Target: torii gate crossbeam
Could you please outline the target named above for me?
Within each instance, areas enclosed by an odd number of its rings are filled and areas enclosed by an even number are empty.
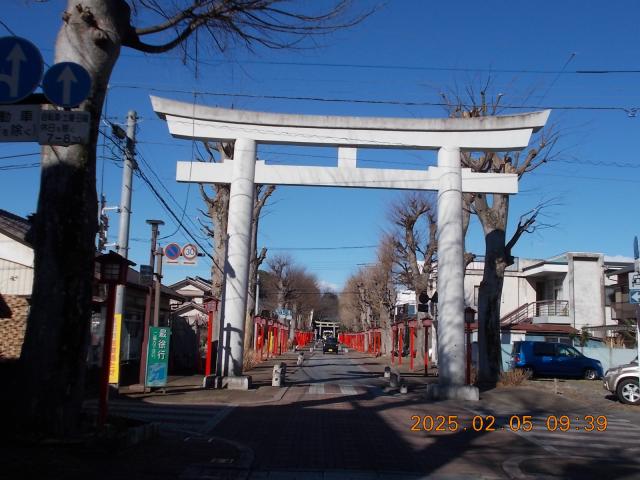
[[[462,219],[462,192],[517,193],[516,175],[474,173],[461,168],[460,151],[512,151],[526,148],[531,134],[544,126],[549,116],[549,110],[518,115],[463,119],[413,119],[292,115],[222,109],[152,97],[153,110],[167,121],[171,135],[181,138],[227,141],[235,141],[234,159],[217,165],[183,161],[178,164],[177,181],[231,184],[229,211],[227,260],[225,266],[225,286],[221,320],[223,329],[221,375],[237,380],[242,373],[243,337],[250,253],[251,219],[255,184],[269,184],[434,190],[438,190],[438,261],[439,323],[438,334],[439,384],[435,395],[440,397],[478,399],[477,388],[464,385],[464,279]],[[334,146],[339,148],[338,167],[271,166],[256,160],[257,143]],[[438,149],[438,166],[423,171],[356,168],[356,152],[356,148]]]

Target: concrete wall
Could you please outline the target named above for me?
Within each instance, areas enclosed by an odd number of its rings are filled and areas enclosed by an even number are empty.
[[[569,273],[569,290],[570,314],[573,326],[579,330],[584,326],[599,326],[605,324],[604,294],[604,281],[603,276],[604,260],[602,255],[596,254],[568,253]]]

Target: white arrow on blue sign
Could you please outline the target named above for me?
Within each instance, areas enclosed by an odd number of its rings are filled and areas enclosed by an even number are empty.
[[[0,104],[8,104],[18,102],[31,94],[39,84],[43,73],[43,59],[38,49],[28,40],[18,37],[1,37],[0,42]]]
[[[78,64],[71,62],[62,62],[54,65],[48,69],[44,77],[42,86],[45,95],[52,103],[61,107],[74,107],[78,105],[88,97],[91,87],[91,79],[89,74],[85,68]]]
[[[640,304],[640,290],[630,290],[629,293],[629,300],[631,304]]]

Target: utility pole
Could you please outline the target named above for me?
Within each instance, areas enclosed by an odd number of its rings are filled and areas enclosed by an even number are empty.
[[[156,252],[156,256],[157,266],[156,264],[157,272],[155,282],[155,289],[153,325],[155,327],[159,327],[159,319],[160,299],[161,295],[160,293],[162,276],[163,254],[162,248],[158,247]]]
[[[116,249],[119,254],[125,258],[128,258],[128,250],[131,207],[132,185],[132,181],[133,173],[136,167],[135,158],[135,132],[137,116],[135,111],[129,111],[127,117],[127,123],[126,140],[122,181],[118,243]],[[125,285],[118,285],[116,290],[115,311],[115,322],[122,322],[124,313]],[[114,128],[114,133],[118,136],[122,135],[122,130],[119,131]],[[121,330],[117,328],[113,330],[117,332]],[[115,358],[118,363],[120,358]],[[115,341],[119,342],[120,338]]]
[[[146,299],[144,319],[143,330],[143,340],[141,346],[139,377],[139,382],[143,387],[144,390],[146,375],[146,367],[147,353],[148,337],[151,313],[152,294],[153,290],[153,283],[148,288]],[[164,221],[151,219],[146,221],[147,224],[151,225],[151,243],[149,264],[153,272],[157,239],[159,234],[159,226],[164,225]]]

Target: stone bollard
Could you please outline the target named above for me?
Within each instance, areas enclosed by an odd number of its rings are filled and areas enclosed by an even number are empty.
[[[387,367],[384,368],[384,378],[390,378],[391,372],[391,368],[387,366]]]
[[[400,387],[400,393],[403,394],[407,394],[408,392],[408,386],[406,384],[402,384]]]
[[[400,387],[400,384],[401,378],[399,373],[391,373],[390,378],[390,387],[395,388],[396,388]]]
[[[297,366],[301,366],[303,364],[304,358],[304,354],[303,352],[299,352],[297,358]]]
[[[286,364],[281,363],[273,366],[272,381],[272,386],[276,387],[280,387],[284,386],[285,381],[286,369]]]

